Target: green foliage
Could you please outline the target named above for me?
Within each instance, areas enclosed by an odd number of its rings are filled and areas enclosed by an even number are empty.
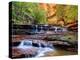
[[[12,20],[14,24],[47,24],[46,12],[42,9],[39,7],[39,3],[34,3],[28,2],[30,3],[26,2],[12,2]],[[56,16],[59,18],[63,18],[65,22],[69,21],[70,20],[77,20],[78,14],[78,7],[75,5],[56,5],[56,11],[57,9],[56,14]]]
[[[38,11],[34,10],[33,17],[36,18],[34,22],[34,24],[46,24],[47,23],[46,19],[46,15],[44,14],[46,14],[44,10],[38,9],[36,10]]]
[[[16,24],[43,24],[47,23],[46,18],[46,16],[45,13],[46,15],[45,11],[40,8],[39,9],[39,4],[37,3],[33,3],[19,2],[12,2],[12,19],[15,25]]]
[[[69,20],[70,19],[75,20],[73,19],[77,20],[78,14],[78,7],[76,6],[71,6],[73,5],[69,6],[66,6],[64,15],[65,17],[65,19]]]
[[[58,16],[58,18],[63,18],[65,21],[66,22],[69,20],[77,20],[78,18],[78,6],[74,5],[57,5],[56,8],[57,9],[56,16]]]
[[[56,16],[58,16],[58,18],[63,18],[64,14],[64,7],[66,6],[62,5],[57,5],[56,8]]]

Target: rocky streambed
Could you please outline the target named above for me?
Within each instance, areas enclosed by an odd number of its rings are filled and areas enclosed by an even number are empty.
[[[28,57],[26,58],[34,57],[38,57],[51,56],[55,56],[68,55],[73,55],[77,54],[77,48],[73,46],[72,48],[72,45],[66,44],[62,44],[58,42],[57,42],[54,44],[49,45],[51,44],[47,44],[48,42],[41,41],[41,40],[37,42],[34,40],[33,43],[31,43],[31,44],[26,41],[22,41],[17,47],[13,47],[12,49],[13,53],[12,51],[13,55],[14,58],[19,58],[24,57],[24,58]],[[32,41],[28,41],[30,42]],[[64,43],[64,42],[63,41],[63,43]],[[14,43],[14,45],[15,45],[15,44]]]
[[[15,35],[11,37],[13,37],[12,44],[12,57],[15,58],[25,57],[24,58],[28,57],[26,58],[30,57],[28,58],[32,57],[36,57],[51,56],[55,56],[70,55],[74,55],[78,54],[78,45],[77,36],[78,35],[74,34],[69,35],[71,34],[65,35],[58,35],[50,34],[52,35],[47,34],[49,35],[45,34],[39,34],[41,35],[37,34],[35,35]]]

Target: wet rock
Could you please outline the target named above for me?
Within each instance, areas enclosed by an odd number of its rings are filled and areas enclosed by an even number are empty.
[[[37,49],[35,48],[26,49],[24,50],[25,49],[13,48],[12,51],[12,57],[14,58],[18,58],[25,57],[23,58],[27,57],[28,58],[33,57],[37,55]]]
[[[21,56],[22,54],[20,50],[16,48],[12,48],[12,58],[16,58],[17,56],[17,58]]]

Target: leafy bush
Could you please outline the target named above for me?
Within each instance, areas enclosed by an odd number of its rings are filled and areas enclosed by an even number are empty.
[[[33,3],[19,2],[12,2],[12,19],[15,25],[16,24],[43,24],[47,23],[46,18],[46,14],[44,10],[40,8],[38,3]]]

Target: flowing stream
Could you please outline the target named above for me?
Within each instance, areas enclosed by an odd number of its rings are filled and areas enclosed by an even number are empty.
[[[55,51],[54,47],[50,44],[46,43],[45,45],[44,42],[42,46],[41,44],[43,43],[34,43],[37,45],[33,46],[33,42],[29,40],[22,40],[20,44],[17,48],[20,48],[24,50],[32,48],[37,48],[38,50],[37,51],[37,55],[34,56],[37,57],[44,56],[46,52]]]

